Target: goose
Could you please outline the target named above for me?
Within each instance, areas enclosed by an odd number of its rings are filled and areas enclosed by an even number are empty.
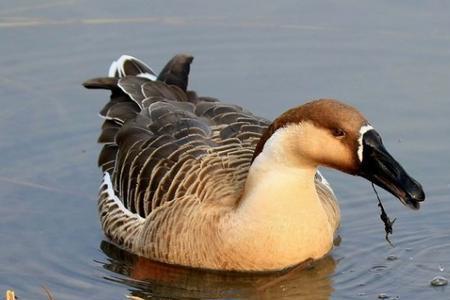
[[[340,223],[340,212],[335,195],[329,184],[318,170],[319,166],[334,168],[348,174],[361,176],[391,193],[405,205],[416,210],[425,198],[423,189],[386,150],[379,134],[361,113],[353,107],[333,99],[314,100],[284,112],[272,122],[257,116],[237,105],[222,102],[214,98],[201,96],[187,89],[189,72],[193,57],[187,54],[177,54],[169,61],[158,75],[144,62],[127,54],[112,63],[108,76],[91,79],[83,83],[86,88],[111,90],[110,100],[99,114],[104,120],[98,142],[104,145],[97,161],[104,174],[99,192],[98,207],[101,225],[106,236],[114,243],[133,254],[164,263],[194,268],[230,271],[277,271],[322,258],[332,250],[335,235]]]

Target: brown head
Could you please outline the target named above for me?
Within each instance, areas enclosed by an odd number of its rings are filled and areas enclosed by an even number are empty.
[[[411,208],[419,208],[419,202],[424,200],[425,196],[420,184],[408,175],[401,166],[385,149],[379,135],[368,122],[366,118],[356,109],[348,105],[333,99],[322,99],[307,103],[296,108],[290,109],[275,120],[264,133],[255,150],[253,159],[262,153],[267,142],[277,133],[290,130],[290,149],[285,153],[293,153],[293,157],[299,157],[316,165],[322,165],[337,169],[349,174],[362,176],[390,192]]]
[[[360,133],[360,128],[369,124],[364,116],[356,109],[348,105],[333,99],[319,99],[289,110],[284,113],[272,123],[259,142],[255,150],[254,158],[261,153],[267,140],[278,130],[292,125],[305,124],[311,125],[303,138],[308,140],[303,142],[307,142],[306,148],[302,150],[302,155],[309,155],[308,159],[315,160],[318,164],[328,166],[352,174],[356,174],[359,168],[360,163],[358,157],[358,140]]]

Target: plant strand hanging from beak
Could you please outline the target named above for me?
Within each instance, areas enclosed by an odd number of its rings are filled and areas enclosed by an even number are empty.
[[[396,218],[395,218],[391,221],[387,214],[386,213],[382,204],[379,196],[377,192],[373,183],[371,183],[374,191],[378,200],[378,206],[380,207],[381,211],[380,217],[383,222],[385,226],[385,231],[386,233],[385,238],[388,243],[393,247],[395,247],[389,239],[389,234],[393,234],[393,230],[392,226],[396,220]]]

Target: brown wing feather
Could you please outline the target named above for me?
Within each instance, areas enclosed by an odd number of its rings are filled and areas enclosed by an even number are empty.
[[[111,173],[114,190],[127,209],[144,217],[152,211],[165,203],[191,194],[199,201],[211,201],[215,203],[237,201],[245,181],[255,145],[262,133],[268,125],[268,121],[255,116],[238,106],[220,102],[216,99],[207,97],[199,97],[193,92],[184,90],[187,83],[188,60],[181,61],[181,65],[177,67],[177,59],[172,59],[158,78],[163,81],[155,81],[131,75],[114,80],[103,78],[87,81],[86,88],[106,88],[112,91],[111,99],[100,113],[106,118],[98,141],[105,144],[98,161],[102,169]]]

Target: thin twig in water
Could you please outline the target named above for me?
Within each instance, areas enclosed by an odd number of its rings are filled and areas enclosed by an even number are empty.
[[[44,291],[46,294],[49,300],[54,300],[54,298],[49,289],[47,286],[41,286]]]
[[[380,217],[383,222],[385,226],[385,231],[386,233],[385,238],[388,243],[393,247],[395,247],[389,239],[389,234],[393,234],[393,230],[392,226],[396,220],[396,218],[395,218],[391,221],[387,214],[386,213],[382,204],[379,196],[377,192],[373,183],[372,182],[372,186],[378,200],[378,206],[380,207],[381,211]]]

